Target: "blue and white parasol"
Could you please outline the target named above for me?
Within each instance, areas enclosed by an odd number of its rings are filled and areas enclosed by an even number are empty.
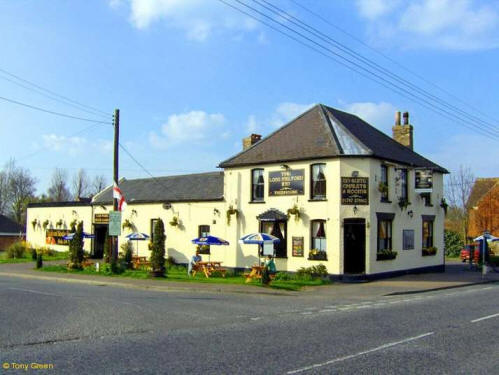
[[[242,237],[239,241],[240,243],[245,244],[256,244],[261,245],[267,243],[279,243],[280,239],[276,237],[266,233],[252,233]]]

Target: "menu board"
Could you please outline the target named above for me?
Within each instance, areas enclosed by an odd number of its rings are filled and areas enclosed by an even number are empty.
[[[297,257],[303,257],[304,255],[304,237],[292,237],[292,256]]]

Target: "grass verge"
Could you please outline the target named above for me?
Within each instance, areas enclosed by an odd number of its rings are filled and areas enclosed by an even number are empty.
[[[167,281],[203,283],[222,284],[264,286],[258,281],[254,281],[246,284],[244,276],[237,274],[229,274],[225,277],[213,277],[207,278],[202,274],[198,273],[195,277],[191,277],[187,276],[186,268],[182,266],[173,266],[168,269],[166,279],[159,278],[159,280]],[[78,274],[87,275],[97,275],[118,278],[122,277],[126,278],[143,279],[158,279],[150,276],[148,270],[126,270],[120,274],[114,274],[102,272],[97,272],[94,267],[87,267],[82,270],[68,270],[65,265],[47,265],[40,269],[40,271]],[[292,280],[278,280],[272,281],[268,287],[281,290],[297,291],[306,286],[318,286],[331,283],[327,280],[317,279],[305,280],[296,279]]]
[[[27,254],[24,256],[20,258],[7,258],[7,256],[6,252],[2,252],[4,253],[0,253],[0,264],[20,263],[35,262],[37,262],[36,261],[32,259],[31,254]],[[43,255],[43,262],[48,261],[63,260],[68,259],[68,252],[61,252],[51,256],[47,255]]]

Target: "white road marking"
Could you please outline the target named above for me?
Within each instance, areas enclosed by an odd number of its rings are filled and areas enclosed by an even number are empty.
[[[499,313],[498,313],[496,314],[495,314],[487,316],[473,320],[471,320],[471,323],[475,323],[480,321],[488,319],[499,316]]]
[[[34,290],[19,288],[7,288],[11,290],[16,290],[30,293],[44,295],[50,296],[63,297],[60,295],[49,293],[42,292]]]
[[[374,352],[392,347],[398,345],[417,340],[434,334],[434,332],[429,332],[424,334],[412,337],[402,340],[382,345],[378,347],[365,351],[350,355],[338,358],[325,362],[316,364],[301,368],[296,370],[288,371],[287,374],[294,374],[302,372],[321,367],[335,363],[343,361]]]
[[[259,320],[262,318],[260,317],[251,317],[253,318],[249,318],[254,321]]]
[[[306,311],[308,312],[303,312],[300,314],[305,315],[310,315],[313,313],[311,312],[310,312]]]

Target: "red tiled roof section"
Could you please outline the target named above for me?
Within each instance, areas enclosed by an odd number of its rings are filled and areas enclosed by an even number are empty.
[[[219,164],[219,166],[223,168],[227,167],[270,163],[337,156],[341,153],[332,137],[332,132],[327,126],[322,109],[317,105],[312,108],[285,126],[255,144],[250,148]]]
[[[477,206],[481,198],[497,183],[499,183],[499,176],[494,178],[477,178],[473,186],[467,203],[467,207],[471,208]]]

